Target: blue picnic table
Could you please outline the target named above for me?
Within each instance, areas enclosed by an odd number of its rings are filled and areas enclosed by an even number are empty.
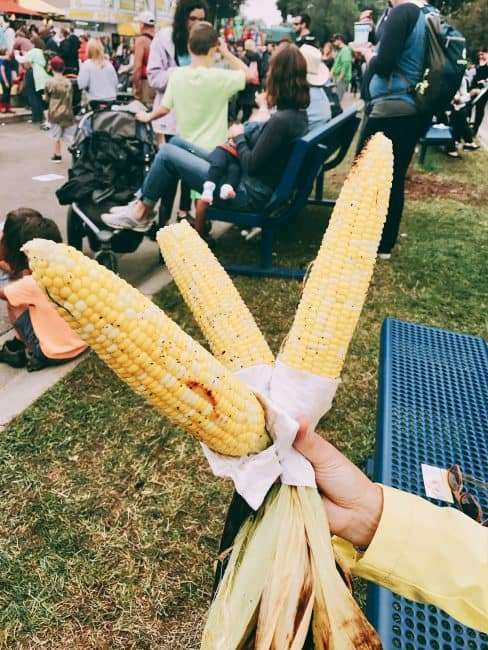
[[[374,479],[379,482],[426,498],[421,468],[422,463],[446,469],[456,462],[464,473],[488,482],[488,346],[481,337],[462,334],[388,318],[384,323],[381,338],[377,438],[374,465]],[[431,650],[488,650],[488,636],[466,627],[431,605],[418,604],[371,584],[368,591],[367,609],[368,617],[379,633],[385,649],[418,650],[424,648]],[[469,482],[468,490],[478,498],[484,512],[488,518],[488,490]],[[429,499],[438,506],[449,506],[445,502]],[[406,539],[405,545],[413,541]]]
[[[452,130],[449,126],[437,124],[431,126],[426,133],[420,140],[420,152],[419,161],[422,166],[424,166],[428,147],[433,147],[448,146],[454,144],[454,139]]]

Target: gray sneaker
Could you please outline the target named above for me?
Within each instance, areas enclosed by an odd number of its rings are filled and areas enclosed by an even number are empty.
[[[101,215],[101,220],[109,227],[116,230],[128,229],[138,232],[146,232],[151,228],[154,218],[148,218],[141,220],[137,218],[134,212],[134,204],[130,204],[115,213],[106,213]]]

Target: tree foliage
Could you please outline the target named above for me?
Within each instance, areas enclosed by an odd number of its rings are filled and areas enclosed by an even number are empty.
[[[477,51],[483,47],[488,47],[487,27],[488,23],[488,0],[473,0],[470,4],[468,11],[462,9],[455,12],[452,17],[452,22],[463,34],[467,40],[468,52],[472,61],[477,62]]]
[[[235,16],[239,11],[241,4],[243,4],[243,0],[208,0],[210,10],[212,19],[220,20],[222,18],[226,18]]]
[[[329,39],[334,33],[342,33],[348,38],[352,37],[353,31],[353,25],[359,14],[360,10],[357,0],[278,0],[277,4],[284,21],[290,15],[298,15],[303,12],[309,14],[312,20],[311,29],[316,36],[322,41]]]
[[[472,0],[430,0],[430,4],[436,7],[445,15],[451,15],[457,12],[467,8],[468,5],[472,4]]]

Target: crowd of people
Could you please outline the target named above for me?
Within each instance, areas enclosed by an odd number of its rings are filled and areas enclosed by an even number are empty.
[[[394,173],[389,209],[379,251],[386,260],[395,246],[403,210],[405,177],[416,143],[432,121],[433,114],[419,114],[410,90],[423,76],[426,29],[422,0],[391,0],[391,9],[375,26],[370,10],[359,18],[371,27],[368,43],[354,47],[339,33],[321,47],[311,30],[309,15],[294,16],[295,43],[288,37],[277,43],[261,43],[257,34],[245,27],[237,38],[235,26],[230,20],[220,35],[208,20],[209,11],[206,0],[178,0],[172,26],[156,31],[152,14],[140,14],[141,32],[132,46],[132,60],[127,62],[140,108],[135,119],[151,124],[161,146],[134,200],[100,215],[110,229],[146,232],[155,221],[154,206],[161,201],[167,216],[171,214],[178,182],[183,183],[181,209],[203,237],[207,234],[205,215],[211,203],[224,204],[231,210],[263,209],[279,183],[296,139],[332,119],[331,91],[342,97],[351,83],[356,59],[361,69],[365,115],[359,139],[359,152],[373,133],[382,132],[393,141]],[[60,142],[71,137],[75,119],[73,105],[74,88],[84,91],[92,105],[110,105],[119,92],[120,79],[101,39],[76,36],[69,28],[57,33],[19,27],[13,35],[3,27],[0,55],[3,112],[10,111],[9,89],[15,74],[22,75],[34,122],[41,122],[46,108],[55,145],[53,160],[61,160]],[[0,349],[0,362],[33,370],[68,361],[82,353],[86,346],[66,325],[32,279],[22,247],[32,237],[61,241],[58,227],[33,209],[23,208],[7,214],[0,246],[0,272],[9,279],[0,288],[16,335]],[[473,585],[487,566],[480,550],[486,530],[465,519],[443,515],[430,505],[424,515],[439,520],[438,548],[443,547],[441,535],[452,534],[452,528],[470,533],[465,540],[456,537],[457,553],[469,556],[471,572],[463,565],[463,573],[439,571],[437,576],[423,575],[416,596],[440,605],[467,623],[477,624],[470,612],[486,609],[486,594]],[[393,503],[408,499],[373,486],[343,459],[339,462],[353,478],[338,497],[337,484],[329,485],[323,474],[337,453],[303,429],[296,445],[315,465],[320,488],[327,494],[333,530],[338,498],[343,507],[355,487],[365,487],[361,498],[371,495],[371,503],[355,516],[356,524],[364,519],[364,535],[357,536],[358,526],[345,538],[363,547],[386,536],[386,516],[391,527]],[[477,68],[469,70],[447,113],[456,135],[468,150],[485,112],[488,74],[488,52],[482,50]],[[466,586],[461,598],[470,600],[470,607],[460,607],[453,590],[461,578]],[[195,220],[189,216],[193,194],[198,200]],[[469,127],[470,109],[475,115],[473,132]],[[450,558],[439,555],[439,560],[447,564]]]

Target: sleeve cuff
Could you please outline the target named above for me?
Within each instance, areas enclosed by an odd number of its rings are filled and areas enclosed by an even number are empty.
[[[243,149],[247,148],[247,143],[246,139],[245,134],[240,134],[242,135],[239,135],[234,139],[238,150],[239,151]]]
[[[399,563],[406,539],[409,539],[414,515],[413,509],[416,499],[412,499],[412,495],[383,485],[383,510],[379,525],[374,537],[365,553],[359,556],[357,568],[361,570],[366,570],[368,574],[375,573],[383,575],[382,583],[389,583],[388,576],[392,574]]]
[[[334,538],[334,548],[347,567],[356,575],[371,579],[381,576],[381,583],[386,586],[394,584],[390,577],[398,565],[402,554],[405,541],[410,536],[416,499],[412,499],[412,495],[383,485],[383,510],[378,528],[367,550],[363,553],[359,551],[351,544],[340,538]]]

